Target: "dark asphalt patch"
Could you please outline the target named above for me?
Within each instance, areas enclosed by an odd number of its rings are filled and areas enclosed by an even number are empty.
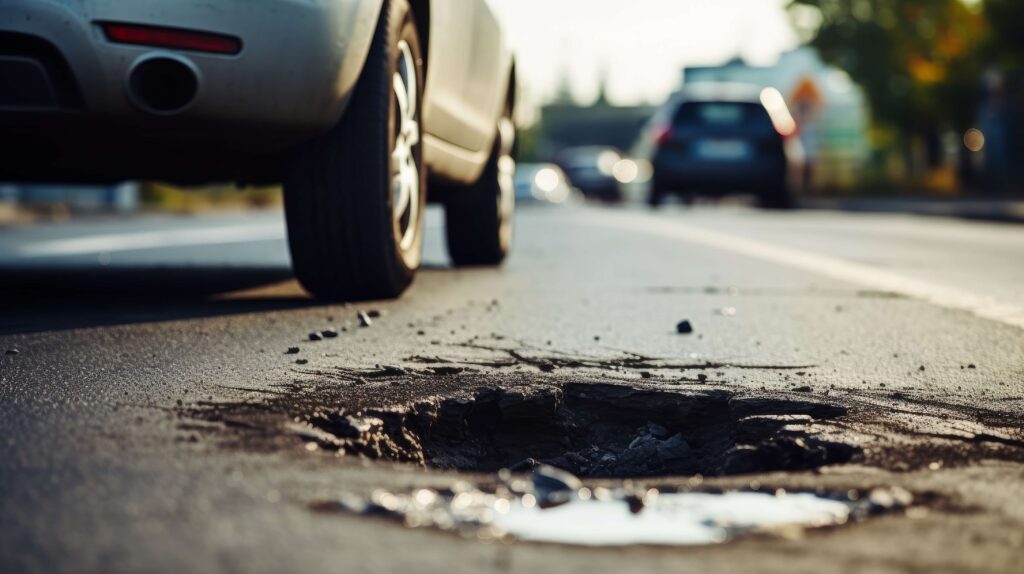
[[[817,438],[796,427],[842,416],[846,409],[826,404],[738,397],[728,392],[690,393],[637,389],[620,385],[594,384],[538,385],[518,389],[484,388],[464,397],[421,401],[403,409],[321,410],[305,417],[304,422],[320,432],[311,436],[321,447],[379,459],[414,463],[432,468],[490,472],[546,463],[586,477],[617,478],[672,475],[724,475],[752,472],[802,470],[849,461],[857,450],[851,446]]]
[[[806,470],[850,461],[859,450],[843,441],[824,437],[817,427],[842,419],[848,412],[843,406],[809,400],[769,398],[723,390],[684,390],[599,382],[560,383],[519,376],[496,377],[438,365],[421,370],[384,366],[346,374],[344,386],[337,376],[328,384],[306,386],[298,383],[257,400],[242,402],[204,402],[179,409],[181,417],[225,424],[229,443],[262,451],[272,442],[287,447],[289,438],[314,444],[319,449],[378,460],[409,463],[431,468],[493,473],[503,468],[527,469],[546,463],[586,477],[713,476],[761,472]],[[405,400],[389,401],[387,394],[406,395]],[[255,426],[262,430],[258,433],[236,432]]]
[[[224,446],[256,451],[287,450],[331,452],[436,469],[493,472],[506,467],[526,470],[545,462],[587,477],[708,476],[804,471],[848,463],[898,472],[930,469],[939,460],[945,468],[971,465],[983,460],[1024,461],[1024,442],[1004,425],[1008,422],[937,405],[891,413],[890,398],[810,395],[804,392],[769,395],[705,381],[664,381],[634,378],[574,376],[572,384],[563,382],[558,375],[491,372],[447,364],[441,359],[422,358],[425,368],[389,366],[309,371],[313,381],[299,381],[244,401],[200,401],[175,408],[183,423],[208,421],[214,439]]]

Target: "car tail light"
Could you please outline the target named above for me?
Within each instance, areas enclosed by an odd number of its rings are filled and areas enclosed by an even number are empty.
[[[241,51],[242,45],[241,40],[235,37],[221,34],[142,25],[111,23],[103,23],[102,27],[108,39],[114,42],[130,44],[231,55],[237,54]]]
[[[670,138],[672,134],[672,129],[670,125],[666,125],[664,126],[660,126],[654,130],[654,139],[655,143],[659,144],[663,144],[667,142]]]

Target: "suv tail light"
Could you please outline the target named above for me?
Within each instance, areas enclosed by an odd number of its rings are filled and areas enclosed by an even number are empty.
[[[240,39],[232,36],[214,33],[142,25],[113,23],[103,23],[101,25],[108,39],[113,42],[220,54],[231,55],[237,54],[241,51],[242,43]]]
[[[663,125],[656,128],[654,132],[654,139],[655,143],[660,145],[666,143],[671,137],[672,133],[672,129],[671,125]]]

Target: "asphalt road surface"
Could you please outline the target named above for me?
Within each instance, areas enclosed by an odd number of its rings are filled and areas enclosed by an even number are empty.
[[[515,252],[503,269],[449,270],[437,213],[430,213],[426,265],[411,291],[400,300],[342,305],[311,301],[291,277],[281,214],[116,218],[0,230],[0,398],[0,572],[246,572],[722,571],[1019,572],[1024,543],[1024,227],[933,218],[817,212],[771,213],[739,208],[672,208],[660,211],[533,207],[519,211]],[[714,546],[689,548],[618,548],[482,541],[432,529],[411,529],[382,517],[323,511],[323,503],[350,495],[495,482],[494,471],[532,448],[610,487],[627,477],[664,488],[852,493],[899,487],[914,498],[885,512],[835,528],[749,537]],[[650,460],[599,471],[575,451],[623,448],[615,430],[643,426],[649,419],[680,433],[701,456],[692,461]],[[353,433],[329,413],[375,414],[385,426]],[[308,333],[336,329],[339,337],[310,342]],[[372,326],[360,327],[358,312],[375,312]],[[574,428],[566,409],[593,428]],[[685,319],[694,333],[676,332]]]

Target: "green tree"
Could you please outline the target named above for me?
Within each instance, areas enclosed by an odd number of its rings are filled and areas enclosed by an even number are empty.
[[[1021,32],[1021,25],[1024,21],[1024,3],[1020,0],[985,0],[983,12],[990,30],[990,35],[986,47],[986,59],[993,64],[997,64],[1004,68],[1015,70],[1024,67],[1024,36]]]
[[[947,128],[964,129],[970,124],[976,106],[977,88],[983,64],[979,49],[986,36],[986,21],[980,10],[959,0],[792,0],[790,6],[794,21],[825,60],[844,69],[864,88],[876,123],[892,128],[906,141],[919,136],[934,141],[939,130]],[[1004,4],[1020,5],[1020,0],[989,0]]]

